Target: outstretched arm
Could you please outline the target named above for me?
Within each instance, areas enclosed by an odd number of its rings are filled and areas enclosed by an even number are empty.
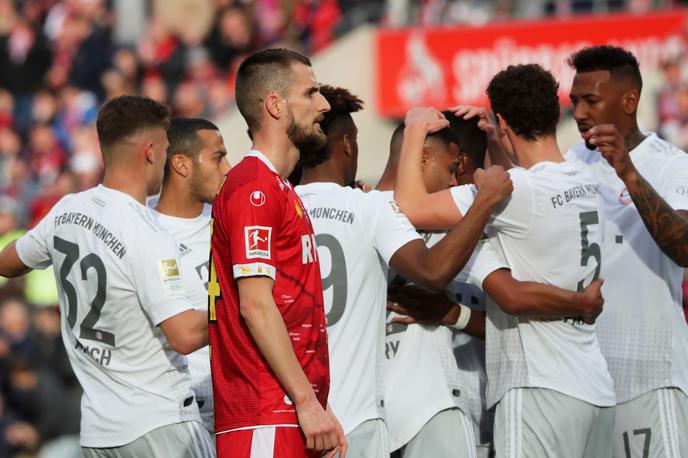
[[[32,270],[31,268],[25,265],[19,257],[16,248],[16,240],[6,246],[0,253],[0,276],[10,278],[20,276],[25,274]]]
[[[673,209],[657,192],[637,170],[631,160],[623,138],[614,125],[608,124],[593,127],[583,134],[584,138],[594,145],[615,170],[618,176],[624,183],[644,223],[652,237],[663,252],[677,264],[682,267],[688,267],[688,211]]]

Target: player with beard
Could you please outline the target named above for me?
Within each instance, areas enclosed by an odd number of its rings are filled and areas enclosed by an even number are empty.
[[[295,457],[318,456],[329,450],[345,452],[346,442],[339,423],[327,405],[330,380],[326,326],[317,250],[311,223],[302,203],[287,180],[299,158],[299,150],[323,145],[326,139],[318,123],[330,106],[321,94],[309,60],[301,54],[285,49],[269,49],[252,54],[238,68],[236,86],[236,103],[248,126],[253,143],[252,150],[229,173],[213,205],[210,270],[208,287],[212,378],[215,403],[215,425],[218,457]]]
[[[553,456],[588,457],[610,456],[612,448],[606,439],[613,429],[615,399],[612,380],[598,344],[592,318],[562,305],[528,312],[488,305],[487,338],[488,408],[496,404],[494,443],[498,456],[548,457]],[[555,134],[559,118],[558,87],[551,74],[537,65],[511,66],[496,75],[489,84],[487,92],[501,129],[507,135],[522,168],[510,170],[515,190],[508,202],[493,215],[487,230],[491,245],[509,265],[513,278],[539,282],[570,290],[580,290],[598,277],[601,262],[599,248],[602,236],[601,197],[596,181],[584,163],[565,161],[558,149]],[[403,185],[395,187],[395,192],[403,208],[421,225],[436,225],[471,207],[473,190],[467,185],[428,195],[418,170],[422,143],[422,128],[405,133],[399,176]],[[428,111],[428,116],[439,116]]]
[[[600,185],[607,222],[602,250],[602,275],[606,281],[603,291],[607,307],[597,323],[600,344],[615,382],[617,401],[614,447],[616,457],[688,457],[688,327],[681,310],[681,284],[683,267],[688,267],[688,155],[651,133],[645,134],[639,130],[636,116],[642,85],[638,62],[630,52],[618,47],[598,46],[583,49],[571,56],[569,63],[576,71],[570,95],[574,106],[574,117],[585,142],[575,145],[567,154],[567,159],[578,159],[588,164]]]
[[[482,173],[475,207],[449,233],[443,241],[430,250],[395,204],[392,197],[377,191],[366,192],[346,186],[354,181],[358,160],[357,129],[350,114],[362,108],[362,102],[344,89],[325,86],[321,90],[333,109],[325,115],[322,125],[327,137],[327,144],[318,149],[302,149],[303,183],[295,189],[306,204],[313,222],[323,267],[323,284],[328,310],[328,331],[332,377],[330,402],[342,421],[349,444],[349,450],[354,456],[379,458],[388,456],[382,397],[384,366],[384,326],[387,266],[429,289],[441,290],[449,283],[464,265],[480,236],[487,217],[498,203],[510,193],[511,186],[503,170],[496,168]],[[444,129],[432,140],[445,146],[441,160],[448,170],[456,168],[457,150],[450,151],[449,131]],[[447,186],[452,175],[445,172]]]
[[[157,210],[154,214],[157,220],[175,239],[179,246],[180,266],[187,296],[192,302],[195,309],[207,312],[208,296],[207,292],[210,240],[211,205],[230,167],[226,158],[227,152],[217,125],[204,119],[174,118],[167,133],[169,143],[162,188],[159,200],[152,206]],[[209,351],[207,346],[187,355],[193,389],[203,422],[207,430],[213,433],[213,403]]]

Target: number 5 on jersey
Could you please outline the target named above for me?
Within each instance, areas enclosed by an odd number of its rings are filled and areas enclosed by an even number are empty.
[[[216,299],[221,296],[220,285],[217,278],[217,274],[212,252],[212,249],[210,252],[210,265],[209,280],[207,289],[208,293],[208,305],[209,321],[213,322],[217,321],[216,312]],[[210,236],[212,241],[214,220],[210,219]]]

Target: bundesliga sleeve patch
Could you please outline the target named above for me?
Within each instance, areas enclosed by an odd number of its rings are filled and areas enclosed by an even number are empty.
[[[257,258],[266,259],[271,259],[271,250],[270,244],[272,228],[263,226],[247,226],[245,229],[246,259],[253,259]]]
[[[178,264],[176,259],[165,259],[158,262],[160,276],[164,289],[167,294],[173,294],[182,290],[183,290],[183,285]]]

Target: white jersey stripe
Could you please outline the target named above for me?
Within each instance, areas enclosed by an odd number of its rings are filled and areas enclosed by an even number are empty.
[[[670,433],[674,449],[676,452],[676,456],[679,456],[680,452],[679,433],[677,421],[676,416],[676,403],[675,403],[678,390],[674,389],[666,389],[667,397],[669,401]]]
[[[669,423],[667,419],[667,409],[665,395],[665,390],[660,389],[656,391],[658,399],[658,405],[660,413],[660,425],[665,454],[666,458],[673,458],[671,439],[669,429]]]

